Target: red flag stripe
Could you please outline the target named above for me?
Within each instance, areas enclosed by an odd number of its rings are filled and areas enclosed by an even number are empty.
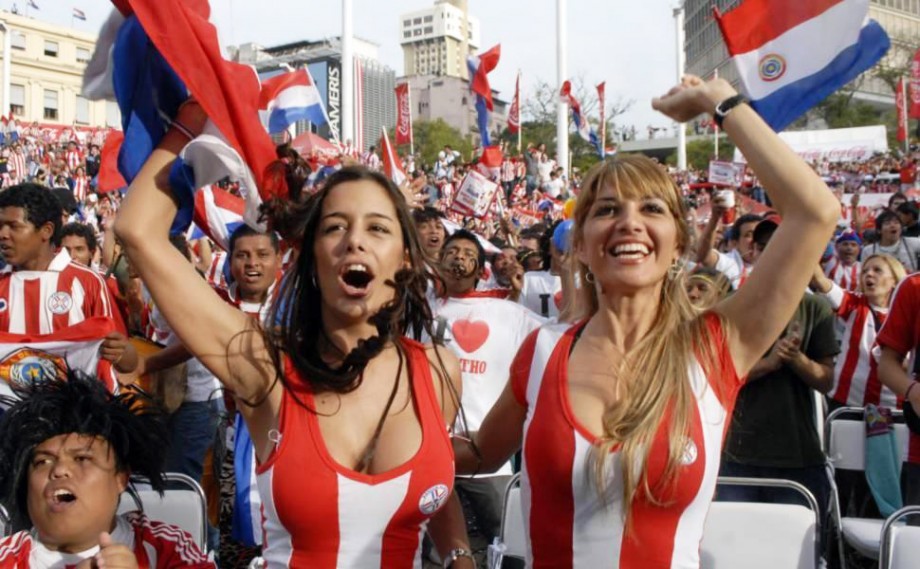
[[[777,9],[772,0],[744,0],[740,5],[724,15],[716,15],[730,54],[736,55],[752,51],[777,38],[793,28],[823,13],[838,4],[842,4],[844,0],[810,0],[806,2],[785,3],[783,9]]]

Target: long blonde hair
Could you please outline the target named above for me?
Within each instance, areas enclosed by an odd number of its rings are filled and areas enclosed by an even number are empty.
[[[895,285],[889,293],[888,297],[889,303],[894,290],[900,282],[906,278],[907,274],[905,267],[897,258],[891,255],[883,253],[875,253],[866,258],[861,264],[859,286],[860,293],[862,291],[862,273],[867,263],[872,260],[878,258],[887,265],[893,276],[895,281]]]
[[[632,347],[615,370],[621,390],[617,403],[604,411],[603,423],[604,432],[591,455],[590,473],[600,495],[604,500],[609,486],[607,463],[612,449],[621,444],[624,509],[628,528],[630,523],[629,506],[638,494],[656,505],[665,505],[676,486],[683,453],[689,440],[690,422],[695,401],[689,378],[689,367],[695,355],[708,364],[708,373],[718,373],[719,358],[714,357],[714,340],[699,310],[692,305],[686,290],[686,277],[682,272],[669,271],[662,286],[660,305],[649,333]],[[690,238],[685,212],[678,188],[658,164],[641,155],[621,155],[594,166],[585,176],[574,212],[573,244],[576,251],[583,244],[585,224],[590,210],[602,188],[611,186],[619,199],[660,198],[668,205],[677,226],[678,249],[683,253],[688,249]],[[668,415],[668,458],[661,484],[653,488],[647,477],[649,454],[656,432]],[[581,317],[589,317],[599,310],[596,287],[586,285],[580,288]],[[589,282],[588,267],[575,259],[582,283]]]

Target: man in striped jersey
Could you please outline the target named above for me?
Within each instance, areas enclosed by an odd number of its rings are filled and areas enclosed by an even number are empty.
[[[12,187],[0,194],[0,253],[8,264],[0,272],[0,332],[36,335],[56,332],[95,316],[113,319],[114,301],[102,278],[93,270],[73,262],[65,248],[59,251],[61,227],[60,205],[52,193],[38,185],[27,183]],[[111,361],[117,372],[130,373],[137,367],[137,353],[127,340],[123,329],[107,335],[101,349],[101,357]]]

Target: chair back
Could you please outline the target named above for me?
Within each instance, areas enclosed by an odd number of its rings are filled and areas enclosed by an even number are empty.
[[[817,569],[820,558],[818,508],[813,496],[803,485],[785,480],[719,477],[719,485],[787,488],[800,493],[809,505],[717,501],[712,503],[706,521],[700,551],[702,569],[734,569],[740,567],[747,569],[772,569],[780,567],[791,569]]]
[[[917,567],[920,559],[920,527],[909,526],[903,525],[903,519],[910,516],[920,516],[920,506],[907,506],[897,511],[885,521],[882,532],[882,538],[880,550],[880,569],[912,569]]]
[[[511,557],[523,560],[526,556],[526,549],[527,537],[521,500],[520,473],[516,473],[511,479],[506,487],[504,495],[500,538],[506,549],[504,553],[504,557]]]
[[[198,483],[187,475],[176,473],[166,473],[167,487],[163,497],[141,481],[135,483],[135,489],[126,491],[122,496],[118,511],[119,514],[134,510],[141,510],[149,519],[166,523],[176,526],[187,532],[203,552],[207,552],[207,502],[203,491]]]
[[[864,409],[860,407],[844,407],[836,410],[830,414],[825,422],[825,433],[826,455],[835,469],[861,471],[865,470],[865,452],[866,430],[864,418]],[[907,426],[903,422],[903,414],[899,411],[893,411],[893,417],[896,422],[893,425],[899,451],[903,460],[906,460],[909,434]]]

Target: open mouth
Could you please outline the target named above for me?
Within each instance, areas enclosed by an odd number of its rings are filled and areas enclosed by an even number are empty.
[[[357,297],[362,297],[367,294],[369,285],[374,280],[374,275],[366,265],[354,263],[344,266],[340,274],[340,279],[347,295]]]
[[[77,497],[72,491],[65,489],[57,489],[51,494],[49,502],[50,502],[50,507],[52,512],[60,512],[66,509],[77,501]]]
[[[651,251],[648,246],[640,243],[623,243],[608,249],[608,254],[620,260],[629,261],[636,261],[641,260],[649,256]]]
[[[263,273],[258,271],[251,270],[244,273],[245,278],[250,281],[254,281],[260,279],[263,275]]]

